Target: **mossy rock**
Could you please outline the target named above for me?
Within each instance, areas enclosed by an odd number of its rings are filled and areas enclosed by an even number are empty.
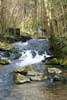
[[[16,73],[18,73],[22,75],[27,75],[27,71],[26,71],[22,69],[17,69],[13,72]]]
[[[27,72],[30,71],[35,71],[35,69],[36,71],[35,66],[27,66],[22,69],[25,69],[23,70]]]
[[[9,51],[15,48],[14,47],[12,44],[11,44],[3,42],[0,42],[0,50],[5,51]]]
[[[53,58],[49,60],[49,64],[54,65],[58,65],[59,63],[58,59],[57,58]]]
[[[3,65],[9,64],[9,60],[7,59],[0,59],[0,64]]]
[[[14,73],[14,80],[16,84],[21,84],[30,82],[30,79],[27,77],[18,73]]]
[[[35,66],[27,66],[25,67],[20,69],[16,69],[14,72],[14,77],[15,83],[21,84],[19,83],[24,83],[32,81],[41,81],[45,79],[46,79],[47,76],[44,75],[44,73],[41,73],[35,70]]]
[[[35,67],[33,66],[24,66],[26,67],[16,69],[15,71],[14,69],[14,73],[19,73],[25,75],[27,75],[28,71],[35,71]]]

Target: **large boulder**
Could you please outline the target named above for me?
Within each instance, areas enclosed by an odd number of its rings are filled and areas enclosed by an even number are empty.
[[[24,67],[20,69],[16,69],[14,72],[14,77],[16,78],[14,78],[16,83],[23,83],[31,81],[41,81],[45,79],[47,77],[43,74],[45,73],[43,73],[36,71],[35,67],[29,66],[25,66],[27,67]]]

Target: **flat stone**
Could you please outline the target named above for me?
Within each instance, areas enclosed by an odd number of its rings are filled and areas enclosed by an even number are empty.
[[[63,72],[58,68],[48,68],[48,73],[49,73],[53,74],[51,73],[60,74]]]

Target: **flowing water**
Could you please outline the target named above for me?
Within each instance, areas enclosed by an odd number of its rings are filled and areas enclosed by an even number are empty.
[[[17,50],[18,50],[21,55],[18,59],[13,59],[14,54],[11,54],[10,58],[9,56],[10,64],[8,65],[1,66],[0,64],[0,100],[67,100],[67,85],[63,84],[55,84],[48,87],[44,81],[42,82],[33,82],[20,85],[16,85],[13,81],[13,70],[17,68],[21,68],[28,65],[35,65],[39,70],[43,70],[42,68],[42,64],[44,67],[44,69],[46,65],[43,65],[42,61],[46,61],[46,58],[50,57],[49,48],[49,44],[47,39],[32,39],[27,42],[23,43],[21,42],[17,42],[12,45],[15,45],[16,49]],[[3,56],[3,54],[1,51],[0,56]]]

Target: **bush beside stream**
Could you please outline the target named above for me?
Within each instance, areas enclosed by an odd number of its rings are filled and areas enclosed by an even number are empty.
[[[54,58],[50,60],[50,63],[53,64],[60,65],[64,67],[65,68],[67,68],[67,35],[61,36],[55,36],[53,33],[49,39],[50,46],[50,50],[54,56]]]

